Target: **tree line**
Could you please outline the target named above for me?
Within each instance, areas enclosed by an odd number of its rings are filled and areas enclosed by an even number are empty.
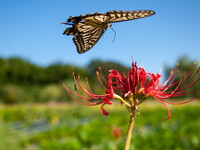
[[[83,78],[88,77],[90,84],[96,91],[100,90],[97,85],[96,71],[100,65],[102,67],[102,71],[105,76],[108,74],[109,69],[115,69],[121,72],[128,72],[128,67],[116,62],[110,61],[92,60],[87,66],[81,67],[70,64],[59,63],[55,63],[45,67],[40,66],[32,63],[24,59],[16,57],[10,58],[0,58],[0,102],[5,103],[28,102],[46,102],[52,100],[60,101],[64,101],[70,98],[59,83],[59,80],[68,81],[73,88],[73,83],[72,71],[79,75]],[[188,57],[181,57],[178,61],[180,64],[179,68],[180,76],[177,76],[177,79],[181,78],[181,74],[190,70],[193,63]],[[173,66],[167,66],[164,68],[165,72],[165,77],[168,76]],[[198,88],[196,84],[192,89]]]

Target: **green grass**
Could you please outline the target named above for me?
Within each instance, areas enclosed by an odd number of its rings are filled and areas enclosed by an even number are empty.
[[[115,104],[112,106],[105,107],[110,114],[109,116],[104,116],[100,114],[99,107],[92,107],[84,106],[74,103],[63,104],[53,103],[49,103],[47,104],[30,104],[7,106],[0,106],[0,149],[21,150],[27,149],[40,150],[112,150],[114,144],[114,140],[111,134],[111,129],[113,125],[122,128],[123,132],[121,137],[118,142],[118,150],[123,149],[128,122],[129,117],[125,108],[119,104]],[[157,103],[144,103],[140,109],[140,116],[136,118],[134,131],[131,146],[131,150],[153,150],[151,149],[160,150],[167,150],[171,149],[176,150],[197,150],[200,146],[200,106],[198,102],[193,104],[170,107],[172,114],[172,118],[166,121],[162,121],[167,115],[166,111],[162,106]]]

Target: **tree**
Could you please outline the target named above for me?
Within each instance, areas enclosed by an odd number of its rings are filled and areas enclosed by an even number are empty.
[[[128,68],[127,67],[116,62],[110,61],[109,61],[94,60],[90,62],[87,67],[88,69],[88,73],[89,71],[90,75],[94,76],[95,75],[97,70],[98,70],[98,67],[101,67],[102,68],[102,72],[106,77],[108,74],[110,69],[118,70],[118,72],[122,73],[122,72],[126,73]]]

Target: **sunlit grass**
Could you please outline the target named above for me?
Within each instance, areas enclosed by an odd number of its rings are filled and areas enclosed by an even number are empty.
[[[31,103],[24,104],[6,105],[0,105],[0,138],[3,139],[0,143],[0,149],[11,149],[15,150],[22,149],[71,149],[77,150],[84,149],[111,150],[113,145],[113,138],[111,135],[111,129],[113,125],[122,128],[123,131],[122,136],[118,142],[118,148],[122,150],[124,141],[129,117],[124,106],[117,102],[112,105],[105,108],[110,114],[109,116],[104,116],[100,113],[99,106],[90,107],[68,102],[64,103],[52,103],[39,104]],[[152,149],[152,147],[156,149],[191,149],[191,150],[200,148],[200,120],[199,116],[200,110],[200,105],[199,100],[188,104],[170,107],[172,114],[172,118],[166,121],[163,121],[167,114],[166,110],[162,106],[159,102],[153,100],[144,102],[140,107],[139,110],[141,114],[136,120],[131,149]],[[12,142],[12,146],[8,144]],[[6,148],[5,145],[9,145]]]

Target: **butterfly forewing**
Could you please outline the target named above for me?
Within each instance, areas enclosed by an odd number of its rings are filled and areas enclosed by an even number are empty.
[[[95,13],[93,14],[89,14],[84,16],[83,19],[83,20],[87,21],[88,20],[92,20],[96,21],[105,22],[109,19],[109,16],[107,14],[101,13]]]
[[[154,12],[150,10],[143,10],[139,11],[110,11],[106,14],[110,15],[109,21],[110,23],[115,22],[126,21],[136,19],[147,17],[152,15],[156,12]]]

